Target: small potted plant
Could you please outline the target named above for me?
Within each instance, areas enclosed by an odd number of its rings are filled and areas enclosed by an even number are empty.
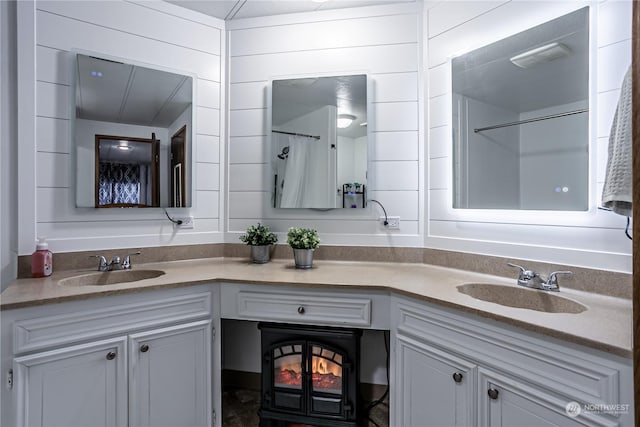
[[[239,239],[248,245],[251,245],[251,258],[254,263],[266,263],[270,261],[270,254],[272,245],[276,243],[278,239],[275,233],[271,232],[269,226],[258,223],[257,225],[253,225],[248,228],[245,234],[241,235]]]
[[[317,230],[306,228],[289,228],[287,236],[287,242],[292,248],[294,253],[295,267],[301,269],[308,269],[312,268],[314,250],[319,246],[320,241]]]

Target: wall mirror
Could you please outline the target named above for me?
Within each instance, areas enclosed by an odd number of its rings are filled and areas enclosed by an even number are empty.
[[[578,211],[588,210],[589,184],[589,8],[585,7],[566,15],[452,59],[453,153],[453,207],[469,209],[512,209]]]
[[[273,183],[272,199],[274,208],[314,208],[321,209],[344,208],[363,208],[366,204],[367,180],[367,75],[349,75],[345,76],[317,77],[273,80],[271,88],[271,140]]]
[[[75,57],[75,108],[74,135],[76,151],[76,206],[101,208],[128,207],[190,207],[192,182],[193,78],[190,76],[78,53]]]

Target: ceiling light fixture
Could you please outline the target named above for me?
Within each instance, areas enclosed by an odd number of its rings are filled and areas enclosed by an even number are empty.
[[[510,58],[510,62],[519,67],[525,69],[530,68],[538,64],[550,62],[559,58],[565,57],[571,54],[572,52],[567,46],[561,43],[555,42],[532,49]]]
[[[352,122],[356,119],[356,116],[349,114],[339,114],[337,120],[337,127],[340,128],[346,128],[350,126]]]

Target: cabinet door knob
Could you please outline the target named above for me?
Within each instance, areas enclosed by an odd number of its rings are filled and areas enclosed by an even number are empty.
[[[498,398],[499,392],[497,389],[491,388],[489,389],[488,390],[488,395],[492,400],[496,400]]]
[[[116,355],[116,353],[112,351],[111,351],[107,353],[106,358],[107,360],[111,360],[115,359]]]
[[[297,311],[299,314],[303,314],[305,313],[305,309],[304,306],[299,306],[297,310]]]
[[[463,374],[458,372],[455,372],[452,376],[454,381],[457,383],[461,383],[463,378]]]
[[[144,344],[140,346],[140,351],[144,353],[148,351],[149,350],[149,346],[146,344]]]

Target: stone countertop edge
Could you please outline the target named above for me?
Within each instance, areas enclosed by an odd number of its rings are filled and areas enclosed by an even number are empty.
[[[55,272],[51,277],[42,279],[19,279],[10,284],[0,295],[0,311],[108,296],[214,283],[230,283],[264,285],[295,286],[305,288],[366,289],[388,291],[519,327],[531,331],[627,358],[632,356],[632,300],[589,293],[561,287],[560,295],[588,306],[588,310],[578,314],[546,313],[525,309],[508,307],[475,299],[457,291],[456,286],[467,283],[485,283],[517,287],[514,279],[425,264],[346,261],[314,261],[314,268],[310,270],[296,270],[292,260],[273,260],[266,264],[254,264],[245,258],[220,258],[137,264],[133,270],[156,269],[166,271],[163,276],[134,282],[97,286],[65,286],[58,283],[61,279],[98,272],[86,269]]]

